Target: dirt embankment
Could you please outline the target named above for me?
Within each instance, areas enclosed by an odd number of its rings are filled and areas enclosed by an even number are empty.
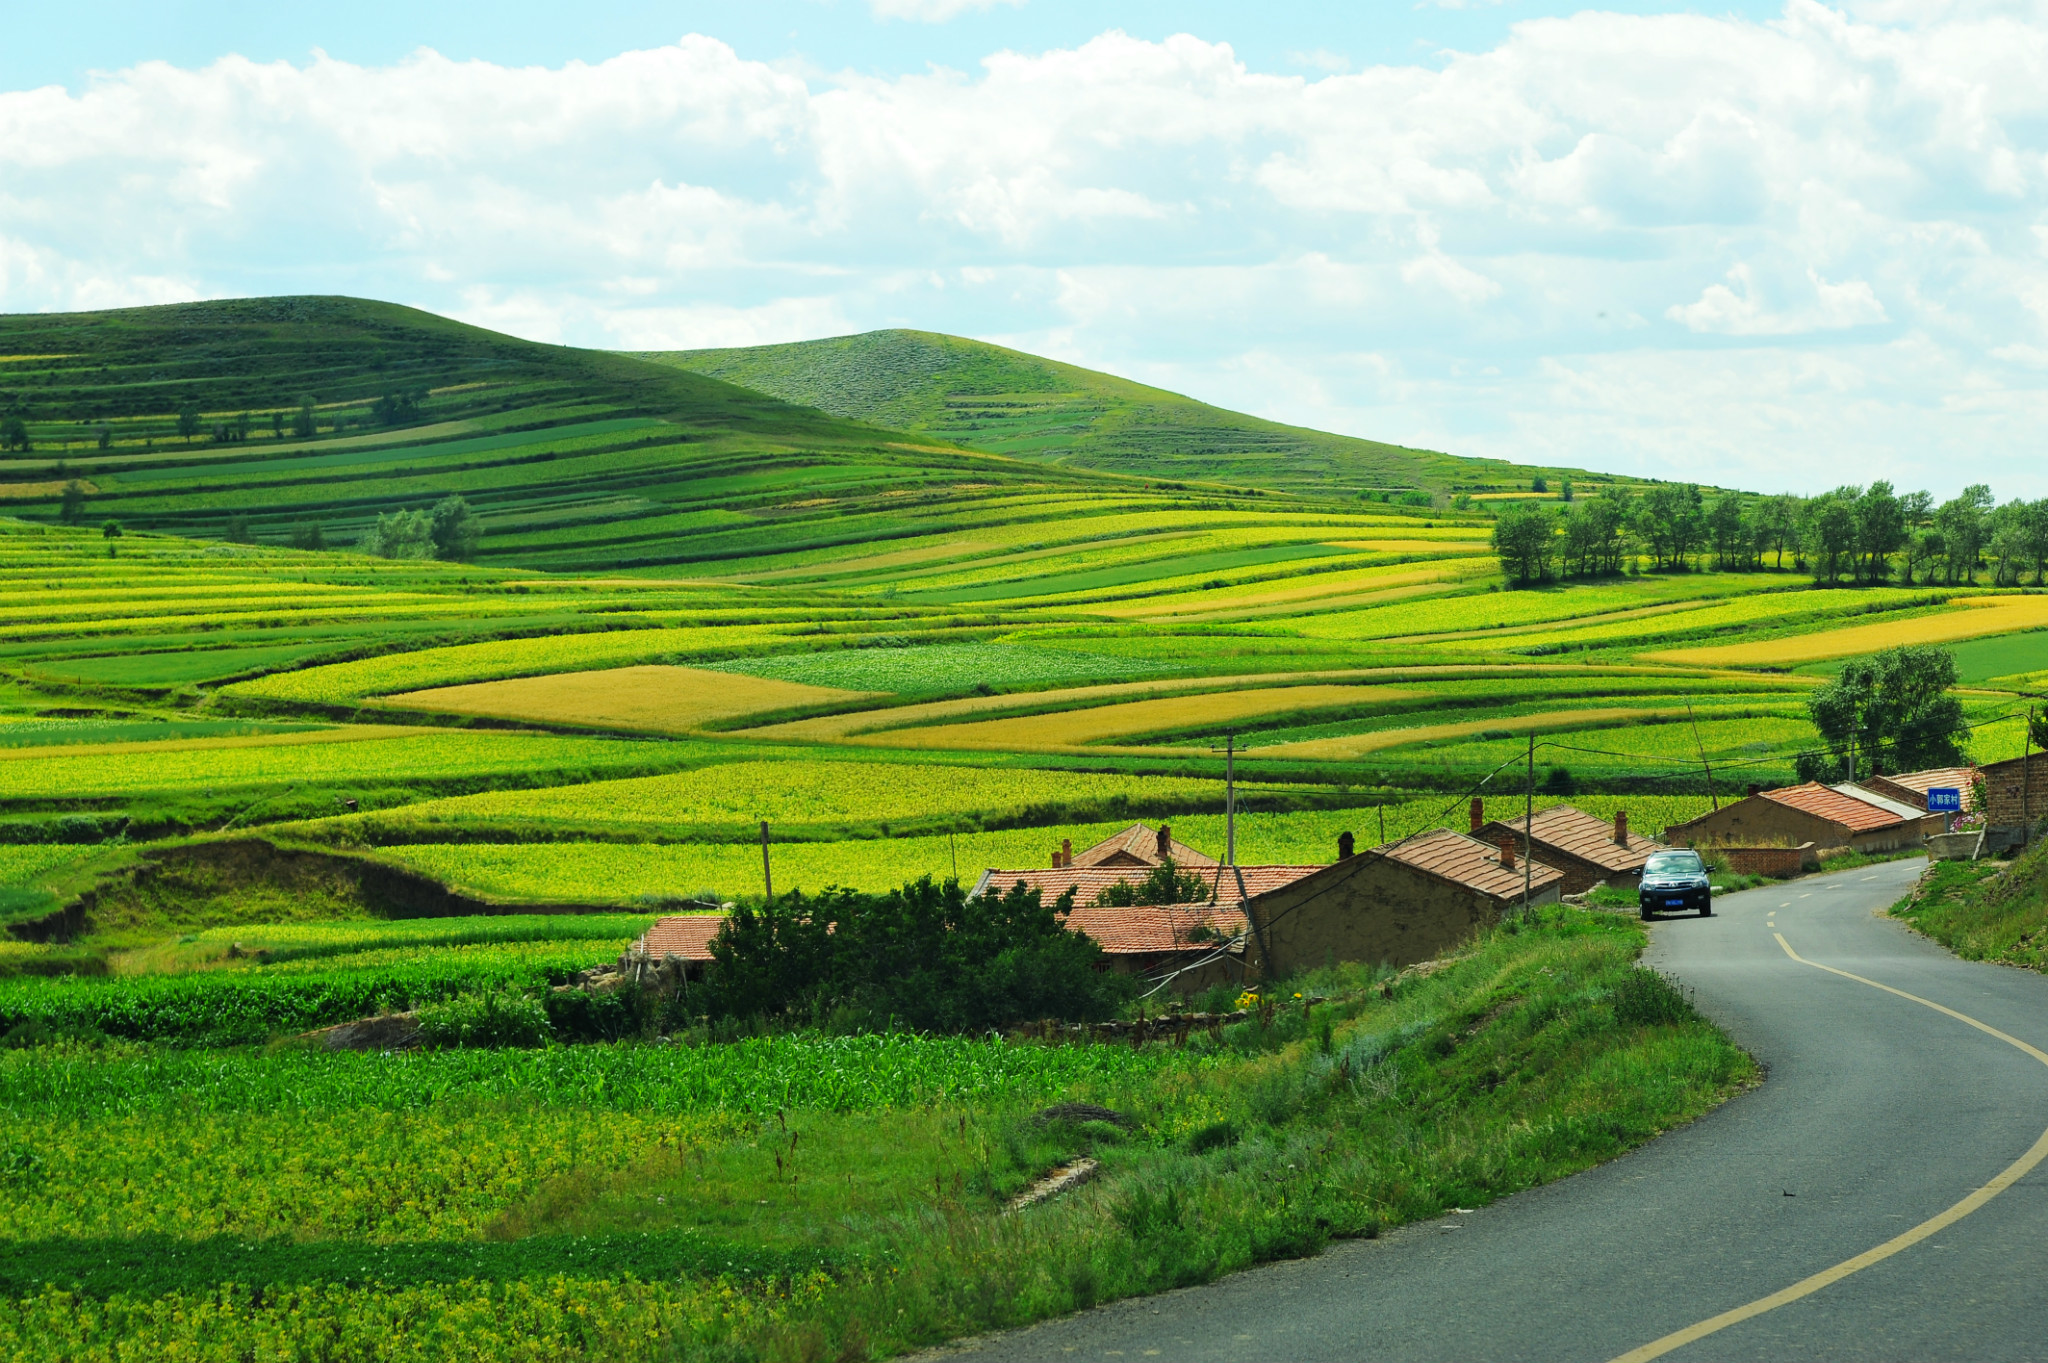
[[[88,933],[154,928],[195,928],[250,923],[365,917],[390,919],[535,913],[615,912],[613,905],[499,903],[460,893],[427,876],[347,853],[277,845],[261,837],[243,837],[152,850],[52,914],[11,925],[7,931],[18,940],[61,943]]]

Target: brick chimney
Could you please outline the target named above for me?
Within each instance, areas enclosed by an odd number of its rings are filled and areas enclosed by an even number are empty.
[[[1618,847],[1626,848],[1628,844],[1628,818],[1625,810],[1617,810],[1615,817],[1613,840]]]
[[[1351,858],[1354,854],[1355,844],[1354,836],[1350,831],[1340,832],[1338,839],[1338,857],[1339,861]]]
[[[1063,839],[1058,864],[1064,867],[1073,865],[1073,854],[1071,839]]]
[[[1480,831],[1484,823],[1484,809],[1482,797],[1475,796],[1470,801],[1470,831],[1475,834]]]
[[[1503,838],[1500,844],[1501,864],[1504,869],[1514,869],[1516,865],[1513,838]]]
[[[1063,865],[1063,855],[1061,849],[1055,848],[1052,857],[1052,867],[1059,870]]]
[[[1156,843],[1157,854],[1161,862],[1170,859],[1172,842],[1170,829],[1169,825],[1162,825],[1158,831]]]

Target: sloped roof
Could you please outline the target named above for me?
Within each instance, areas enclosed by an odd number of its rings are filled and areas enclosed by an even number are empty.
[[[1845,826],[1856,832],[1870,831],[1895,825],[1905,820],[1891,809],[1816,782],[1810,782],[1799,786],[1763,792],[1758,797],[1797,809]]]
[[[728,916],[720,911],[698,914],[667,916],[658,919],[636,945],[655,961],[671,954],[688,961],[709,961],[711,957],[708,947]]]
[[[1923,810],[1929,789],[1938,787],[1958,789],[1966,811],[1975,807],[1974,782],[1978,773],[1973,767],[1931,769],[1917,772],[1885,775],[1882,780],[1915,793]]]
[[[1138,823],[1085,850],[1074,854],[1073,865],[1077,868],[1092,867],[1121,853],[1137,860],[1149,867],[1160,863],[1157,846],[1158,832],[1143,823]],[[1169,840],[1170,854],[1176,865],[1185,868],[1212,868],[1218,864],[1214,859],[1177,840]]]
[[[1904,820],[1918,819],[1928,811],[1879,791],[1854,783],[1843,783],[1830,786],[1832,790],[1889,811]]]
[[[1376,852],[1410,867],[1501,900],[1519,899],[1524,890],[1524,870],[1520,857],[1512,869],[1501,866],[1499,846],[1445,829],[1436,829],[1376,848]],[[1531,892],[1542,890],[1563,879],[1563,873],[1536,860],[1528,876]]]
[[[1614,872],[1639,871],[1653,851],[1663,850],[1663,845],[1630,829],[1626,848],[1614,842],[1614,825],[1567,804],[1536,812],[1529,831],[1532,843],[1538,848],[1552,848]],[[1487,824],[1481,833],[1522,835],[1524,817],[1496,821]]]
[[[1249,926],[1239,910],[1203,905],[1108,907],[1078,905],[1067,917],[1066,928],[1095,938],[1106,954],[1152,954],[1215,948],[1217,940],[1228,941],[1244,934]],[[1208,927],[1211,940],[1199,942],[1193,940],[1197,927]]]
[[[1038,890],[1048,904],[1073,887],[1077,906],[1092,905],[1104,888],[1114,884],[1140,884],[1150,872],[1150,867],[1082,867],[1067,868],[986,869],[972,893],[1007,893],[1019,882]],[[1202,871],[1202,878],[1223,906],[1236,905],[1245,897],[1267,893],[1325,868],[1318,866],[1294,866],[1272,865],[1238,867],[1244,882],[1244,896],[1238,893],[1237,875],[1229,868],[1217,868],[1213,863]]]

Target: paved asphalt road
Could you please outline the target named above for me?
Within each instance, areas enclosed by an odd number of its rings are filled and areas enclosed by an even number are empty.
[[[1723,896],[1712,919],[1675,918],[1656,925],[1649,960],[1695,990],[1695,1002],[1768,1067],[1767,1082],[1697,1122],[1615,1162],[1483,1209],[1196,1288],[1111,1306],[962,1346],[974,1363],[1156,1357],[1172,1360],[1608,1360],[1780,1290],[1882,1244],[1966,1198],[2025,1155],[2048,1127],[2048,1066],[2011,1045],[1928,1007],[1792,959],[1778,935],[1804,958],[1920,995],[2048,1051],[2048,977],[1957,960],[1880,914],[1907,891],[1925,864],[1916,859]],[[1667,1359],[2048,1359],[2048,1164],[2040,1165],[1966,1217],[1884,1260],[1789,1303],[1662,1354]]]

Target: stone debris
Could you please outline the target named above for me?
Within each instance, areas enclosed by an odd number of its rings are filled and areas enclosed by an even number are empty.
[[[1095,1177],[1100,1169],[1099,1161],[1089,1157],[1082,1157],[1064,1165],[1059,1166],[1011,1200],[1006,1209],[1009,1214],[1052,1198]]]

